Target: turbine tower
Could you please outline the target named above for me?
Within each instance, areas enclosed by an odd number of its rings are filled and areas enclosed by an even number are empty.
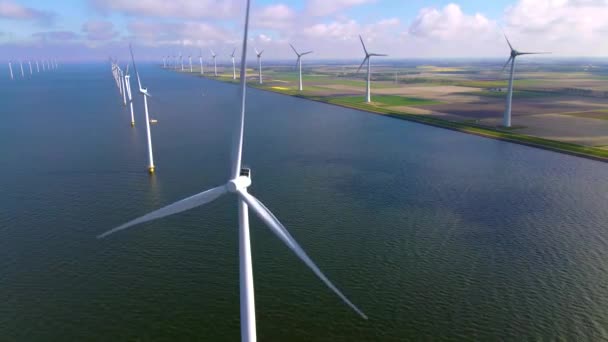
[[[216,55],[213,50],[210,49],[212,55],[214,66],[214,76],[217,77],[217,70],[216,59]]]
[[[246,57],[250,0],[247,0],[246,15],[240,75],[241,99],[241,109],[234,136],[230,179],[227,183],[187,198],[133,220],[99,235],[98,238],[104,238],[114,233],[142,223],[162,218],[192,209],[211,202],[227,194],[235,195],[238,204],[239,242],[240,315],[241,335],[241,342],[256,342],[256,326],[253,276],[249,222],[249,207],[258,217],[305,265],[347,305],[363,318],[367,319],[364,313],[349,300],[320,270],[283,225],[269,209],[260,201],[248,192],[248,188],[252,185],[251,173],[249,169],[242,169],[243,138],[245,118],[246,90]]]
[[[232,61],[233,69],[233,80],[236,80],[236,73],[235,60],[235,56],[236,48],[235,48],[230,56]]]
[[[22,78],[26,77],[24,75],[24,73],[23,64],[21,60],[20,61],[20,66]]]
[[[506,102],[506,107],[503,116],[503,126],[509,128],[511,127],[511,112],[513,91],[513,87],[515,66],[515,61],[518,56],[525,55],[544,54],[548,54],[545,52],[519,52],[513,48],[505,33],[505,38],[510,49],[511,50],[509,59],[508,60],[503,67],[503,72],[510,62],[511,63],[509,80],[508,87],[508,92]]]
[[[265,50],[258,51],[256,47],[255,51],[257,56],[258,64],[259,82],[259,84],[263,84],[262,69],[262,55],[264,51]]]
[[[131,118],[131,127],[134,127],[135,123],[134,118],[134,114],[133,101],[130,83],[129,64],[127,64],[126,70],[125,81],[126,91],[130,108]]]
[[[8,63],[9,69],[11,80],[14,80],[14,76],[12,66],[12,61],[11,63],[10,59]]]
[[[200,71],[201,75],[204,75],[204,69],[203,62],[202,49],[200,49],[199,55]]]
[[[37,73],[41,72],[40,71],[39,64],[38,60],[35,61],[36,65]]]
[[[121,71],[120,73],[121,77],[121,83],[123,87],[123,104],[126,108],[127,102],[127,98],[126,81],[125,76],[122,70]],[[128,69],[128,64],[127,67]]]
[[[189,61],[190,73],[194,72],[193,71],[192,58],[190,54],[189,57],[188,55]]]
[[[300,69],[299,70],[299,91],[303,91],[302,78],[302,56],[307,55],[313,53],[313,51],[303,52],[305,53],[300,53],[296,50],[292,44],[289,44],[294,52],[297,56],[296,68]]]
[[[137,69],[131,45],[130,43],[129,47],[132,59],[132,64],[134,65],[134,69],[136,73],[136,77],[138,82],[139,92],[143,97],[144,103],[145,117],[147,137],[148,153],[148,159],[149,161],[148,170],[151,175],[155,172],[155,167],[153,159],[153,155],[151,137],[150,125],[150,121],[148,109],[148,102],[147,98],[152,96],[149,93],[147,88],[143,88],[140,79]]]
[[[166,58],[167,57],[163,56],[163,68],[166,68]]]
[[[183,72],[184,70],[183,57],[180,51],[179,57],[181,66],[181,71]]]
[[[28,60],[29,68],[30,72],[30,76],[33,75],[33,71],[32,67],[31,60]]]
[[[369,103],[371,102],[371,57],[373,57],[388,56],[385,54],[369,53],[367,50],[365,45],[361,36],[359,36],[362,45],[365,53],[365,58],[359,67],[358,71],[356,72],[359,72],[362,67],[365,63],[367,60],[367,74],[366,95],[366,102]]]
[[[43,72],[46,71],[45,61],[43,59],[41,62],[43,68]]]

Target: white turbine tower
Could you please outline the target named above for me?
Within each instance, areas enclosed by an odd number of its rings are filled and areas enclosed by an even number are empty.
[[[99,235],[98,238],[104,238],[109,235],[136,225],[189,210],[211,202],[226,194],[236,195],[239,211],[239,259],[241,340],[245,342],[256,342],[256,329],[253,276],[249,224],[249,207],[257,215],[262,222],[306,264],[319,279],[323,282],[346,304],[362,317],[367,318],[364,313],[360,310],[325,276],[271,211],[255,197],[248,193],[247,189],[252,183],[250,170],[241,168],[242,164],[243,140],[245,117],[246,91],[246,59],[249,13],[249,0],[247,5],[240,74],[241,96],[241,111],[234,137],[230,180],[225,184],[192,196],[145,215]]]
[[[359,72],[362,67],[365,63],[367,60],[367,74],[366,95],[366,102],[369,103],[371,102],[371,57],[374,57],[387,56],[386,54],[382,54],[370,53],[368,52],[361,36],[359,36],[362,45],[366,56],[365,58],[359,67],[358,71],[356,72]]]
[[[505,111],[503,115],[503,127],[511,127],[511,111],[513,91],[513,87],[515,66],[515,61],[517,57],[523,55],[546,54],[546,52],[519,52],[513,48],[505,33],[505,38],[510,49],[511,50],[509,59],[508,60],[503,67],[503,72],[510,62],[511,63],[509,80],[508,87],[508,92],[506,102],[506,106]]]
[[[30,76],[33,75],[33,71],[31,62],[29,59],[28,61],[30,73]]]
[[[193,71],[192,58],[192,56],[190,55],[188,56],[189,60],[190,73],[194,72]]]
[[[41,62],[43,68],[43,72],[46,71],[45,61],[43,59]]]
[[[313,51],[303,52],[305,53],[300,53],[296,50],[292,44],[289,44],[297,56],[297,61],[296,66],[299,70],[299,91],[303,91],[302,78],[302,56],[307,55],[313,53]]]
[[[166,68],[166,58],[167,57],[163,56],[163,68]]]
[[[216,55],[213,50],[210,49],[210,51],[212,55],[214,66],[214,76],[217,77],[217,70],[216,59]]]
[[[24,75],[24,73],[23,64],[21,60],[20,61],[20,66],[22,78],[26,77]]]
[[[203,62],[202,49],[200,49],[199,55],[200,71],[201,75],[204,75],[204,69]]]
[[[181,68],[182,73],[184,70],[183,57],[180,51],[179,57]]]
[[[257,48],[255,50],[258,62],[258,68],[259,80],[259,84],[263,84],[262,67],[262,55],[264,51],[265,50],[258,51]]]
[[[12,80],[14,80],[14,76],[12,67],[12,63],[9,59],[8,65],[9,67],[9,71],[11,79]]]
[[[39,64],[38,60],[35,61],[36,65],[37,73],[41,72],[40,71]]]
[[[236,48],[235,48],[230,56],[232,61],[233,69],[233,80],[236,80],[236,73],[235,60],[235,56]]]
[[[127,100],[126,79],[124,74],[122,70],[121,70],[120,76],[121,74],[121,83],[123,87],[123,105],[126,106],[127,104]],[[128,65],[127,63],[127,67],[128,69]]]
[[[132,59],[132,63],[134,66],[140,94],[142,94],[144,102],[145,117],[147,137],[148,155],[149,162],[148,169],[149,173],[152,174],[155,172],[155,167],[153,159],[153,155],[151,137],[150,125],[150,121],[148,109],[148,102],[147,98],[152,96],[148,92],[148,88],[143,88],[140,79],[136,65],[131,45],[129,47]]]
[[[128,102],[130,107],[131,121],[131,127],[134,127],[135,123],[134,118],[134,114],[133,101],[130,82],[129,65],[127,63],[125,79],[126,92],[128,96]]]

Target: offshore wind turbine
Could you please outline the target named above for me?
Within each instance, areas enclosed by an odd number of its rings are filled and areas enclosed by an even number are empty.
[[[262,69],[262,55],[264,51],[265,50],[258,51],[256,47],[255,51],[257,56],[258,64],[259,82],[259,84],[263,84]]]
[[[233,80],[236,80],[236,73],[235,60],[235,56],[236,48],[235,48],[230,56],[232,61],[233,71]]]
[[[45,61],[43,59],[41,62],[43,68],[43,72],[46,71]]]
[[[152,174],[155,172],[155,167],[153,159],[153,152],[152,147],[150,125],[150,121],[148,109],[148,102],[147,98],[152,96],[149,93],[147,88],[143,88],[141,82],[139,74],[136,65],[131,45],[129,45],[132,61],[136,75],[140,94],[143,96],[144,103],[145,117],[147,137],[148,157],[149,164],[148,169],[149,173]]]
[[[126,81],[125,76],[122,70],[121,71],[120,73],[121,77],[121,83],[123,87],[123,105],[126,106],[127,104],[127,98]],[[128,65],[127,63],[127,67],[128,69]]]
[[[33,73],[31,61],[32,60],[28,60],[29,68],[30,72],[30,76],[34,74]]]
[[[299,91],[303,91],[302,78],[302,56],[307,55],[312,53],[314,51],[303,52],[305,53],[300,53],[296,50],[292,44],[289,44],[297,56],[297,59],[296,66],[299,70]]]
[[[202,49],[200,49],[199,55],[200,71],[201,75],[204,75],[204,69],[203,62]]]
[[[179,57],[180,61],[181,69],[182,73],[184,70],[183,57],[180,51]]]
[[[189,59],[190,73],[194,72],[193,71],[192,58],[192,57],[190,54],[188,57]]]
[[[21,60],[20,61],[20,66],[22,78],[26,77],[24,75],[24,73],[23,64]]]
[[[506,107],[503,116],[503,127],[511,127],[511,111],[513,91],[514,76],[515,66],[515,61],[518,56],[525,55],[544,54],[548,54],[545,52],[522,52],[515,50],[512,46],[505,33],[505,38],[510,49],[511,50],[509,59],[508,60],[503,67],[502,72],[506,68],[509,63],[511,63],[509,80],[508,87],[508,92],[506,102]]]
[[[126,91],[130,108],[131,118],[131,127],[134,127],[135,123],[134,118],[134,114],[133,101],[130,83],[129,64],[127,64],[126,70],[125,81]]]
[[[214,76],[217,77],[217,70],[216,59],[216,55],[214,51],[210,49],[210,51],[212,55],[214,66]]]
[[[246,15],[240,75],[241,99],[241,109],[234,136],[230,180],[225,184],[197,194],[135,219],[99,235],[98,238],[104,238],[112,234],[142,223],[180,213],[211,202],[227,194],[235,194],[238,203],[239,227],[239,265],[241,342],[255,342],[257,338],[256,329],[254,290],[249,221],[249,212],[250,208],[269,229],[301,260],[311,269],[313,273],[347,305],[363,318],[367,319],[366,315],[345,296],[322,272],[272,212],[260,201],[247,191],[252,182],[250,169],[242,168],[243,139],[244,133],[246,94],[246,59],[250,1],[247,0]]]
[[[366,56],[365,58],[359,67],[359,68],[357,72],[359,72],[362,67],[365,63],[367,60],[367,74],[366,95],[366,102],[369,103],[371,102],[371,57],[373,57],[388,56],[385,54],[369,53],[365,45],[361,36],[359,36],[362,45]]]
[[[35,61],[36,65],[37,73],[41,72],[40,71],[39,64],[38,60]]]
[[[12,66],[12,61],[11,63],[10,59],[8,63],[9,69],[11,80],[14,80],[14,76]]]
[[[166,68],[166,58],[167,57],[163,56],[163,68]]]

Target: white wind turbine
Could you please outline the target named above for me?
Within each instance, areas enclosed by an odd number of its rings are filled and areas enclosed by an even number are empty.
[[[24,73],[23,64],[21,60],[20,61],[20,66],[22,78],[26,77],[24,75]]]
[[[37,73],[41,72],[40,71],[39,64],[38,60],[35,61],[36,65]]]
[[[302,56],[313,53],[313,51],[303,52],[305,53],[300,53],[296,50],[292,44],[289,44],[297,56],[297,61],[296,66],[299,70],[299,91],[303,91],[302,78]]]
[[[32,67],[31,60],[28,60],[29,68],[30,72],[30,76],[33,75],[33,71]]]
[[[43,72],[46,71],[45,61],[43,59],[41,62],[43,68]]]
[[[236,80],[236,73],[235,60],[235,56],[236,48],[235,48],[230,56],[232,61],[233,69],[233,80]]]
[[[203,62],[202,49],[200,49],[199,55],[200,71],[201,75],[204,75],[204,69]]]
[[[216,59],[216,55],[214,51],[210,49],[210,51],[212,55],[214,66],[214,76],[217,77],[217,70]]]
[[[144,106],[146,127],[147,136],[148,156],[149,163],[148,168],[149,173],[152,174],[155,172],[155,167],[153,159],[153,155],[151,138],[150,121],[148,107],[148,102],[147,98],[152,96],[149,93],[147,88],[143,88],[140,79],[136,65],[131,45],[129,47],[136,76],[138,83],[138,87],[140,94],[142,94],[144,102]]]
[[[123,105],[126,106],[127,104],[127,91],[125,74],[123,73],[122,68],[120,73],[121,77],[121,83],[123,87]],[[128,65],[127,63],[127,67],[128,69]]]
[[[181,68],[182,73],[184,70],[183,57],[180,51],[179,57]]]
[[[371,102],[371,57],[374,57],[387,56],[386,54],[382,54],[370,53],[368,52],[361,36],[359,36],[362,45],[366,56],[365,58],[359,67],[357,72],[359,72],[362,67],[365,63],[367,60],[367,74],[366,95],[366,102],[369,103]]]
[[[188,56],[189,60],[190,73],[194,72],[193,71],[192,58],[192,56],[190,55]]]
[[[126,70],[125,81],[126,91],[128,98],[128,102],[130,107],[131,121],[131,127],[134,127],[135,123],[134,118],[134,114],[133,101],[130,83],[129,64],[127,64]]]
[[[257,56],[258,64],[259,82],[259,84],[263,84],[262,69],[262,55],[264,51],[265,50],[258,51],[256,47],[255,51]]]
[[[346,304],[363,318],[367,319],[366,315],[353,304],[320,270],[276,217],[263,203],[249,193],[247,189],[252,183],[250,170],[241,168],[242,164],[243,140],[245,117],[246,91],[246,58],[249,14],[250,0],[247,4],[240,75],[241,97],[241,110],[234,137],[230,180],[225,184],[197,194],[140,217],[99,235],[98,238],[104,238],[112,234],[142,223],[158,219],[192,209],[211,202],[228,193],[236,195],[239,211],[239,251],[241,340],[245,342],[256,342],[256,329],[253,276],[249,224],[249,207],[257,215],[262,222],[306,264],[319,279],[323,282]]]
[[[12,61],[11,63],[10,59],[8,63],[9,69],[11,80],[14,80],[14,76],[12,66]]]
[[[511,50],[509,59],[502,68],[503,72],[509,63],[511,63],[509,80],[508,87],[508,92],[506,102],[506,107],[503,116],[503,127],[511,127],[511,111],[513,91],[513,87],[515,66],[515,60],[518,56],[525,55],[544,54],[548,54],[545,52],[520,52],[514,49],[505,34],[505,38],[510,49]]]
[[[166,58],[167,57],[163,56],[163,68],[166,68]]]

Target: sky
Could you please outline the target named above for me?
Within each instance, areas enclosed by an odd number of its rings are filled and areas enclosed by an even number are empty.
[[[608,0],[459,0],[252,0],[250,46],[265,50],[266,59],[283,59],[294,58],[289,42],[301,50],[314,50],[308,59],[361,59],[363,52],[358,38],[361,34],[370,52],[386,53],[392,58],[483,58],[508,57],[509,50],[503,35],[504,31],[516,49],[523,51],[550,51],[554,57],[608,57]],[[109,56],[124,59],[128,57],[128,44],[132,43],[138,59],[159,61],[164,56],[178,54],[209,57],[211,49],[227,59],[232,50],[239,47],[242,36],[245,0],[0,0],[0,54],[4,59],[55,58],[64,61],[106,60]]]

